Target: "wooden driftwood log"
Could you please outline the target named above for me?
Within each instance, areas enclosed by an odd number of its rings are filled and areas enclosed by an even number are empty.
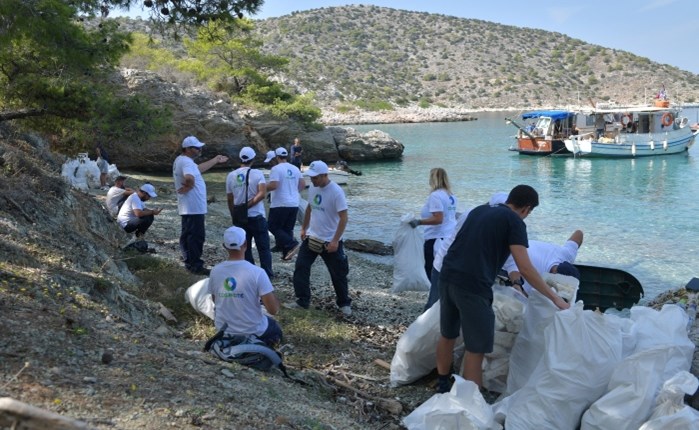
[[[308,369],[311,371],[321,376],[333,384],[353,392],[354,393],[361,397],[376,403],[381,408],[395,415],[401,414],[403,410],[402,404],[398,401],[393,399],[388,399],[376,397],[369,394],[354,387],[348,383],[313,369]]]
[[[0,398],[0,428],[5,428],[33,430],[86,430],[91,428],[85,422],[65,417],[60,415],[22,402],[8,397]]]

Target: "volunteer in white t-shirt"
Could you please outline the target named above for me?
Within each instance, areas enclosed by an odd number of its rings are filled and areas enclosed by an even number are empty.
[[[128,178],[124,176],[118,176],[115,180],[113,186],[109,189],[105,199],[105,203],[110,214],[113,218],[117,216],[120,208],[120,202],[123,203],[128,196],[134,193],[133,189],[125,187],[125,182]]]
[[[443,168],[433,168],[430,172],[429,185],[430,183],[431,192],[421,212],[421,219],[415,219],[409,222],[412,227],[421,225],[425,226],[423,234],[425,240],[423,249],[425,262],[425,271],[429,279],[431,275],[434,257],[434,246],[437,239],[441,239],[448,238],[454,230],[456,223],[456,216],[457,200],[451,191],[447,174]]]
[[[287,162],[288,153],[285,148],[279,147],[275,152],[277,163],[270,171],[268,189],[271,193],[271,200],[269,214],[269,231],[274,235],[276,244],[282,250],[282,259],[286,261],[291,260],[300,247],[300,242],[295,240],[293,231],[296,221],[299,203],[300,193],[306,186],[302,174],[298,168],[292,164]]]
[[[260,261],[260,265],[271,279],[273,275],[271,253],[267,222],[265,215],[264,199],[266,194],[266,183],[263,173],[259,170],[251,167],[256,155],[255,151],[250,147],[243,147],[240,152],[241,167],[229,173],[226,179],[226,189],[228,206],[233,221],[234,206],[247,201],[248,211],[247,223],[243,227],[247,234],[247,248],[245,252],[245,258],[249,263],[256,264],[252,252],[252,240],[254,239]]]
[[[233,226],[227,229],[223,236],[223,247],[227,250],[228,256],[227,260],[215,265],[211,270],[208,287],[215,304],[215,325],[217,332],[227,323],[225,333],[232,335],[255,335],[272,348],[282,341],[282,331],[276,320],[263,314],[260,301],[270,315],[276,315],[279,310],[279,303],[270,280],[265,271],[243,259],[247,245],[246,232],[241,228]]]
[[[305,174],[311,178],[312,186],[308,192],[309,205],[306,210],[300,232],[302,243],[297,256],[293,280],[296,301],[284,304],[288,308],[300,308],[307,309],[310,305],[311,294],[310,281],[311,266],[320,254],[329,272],[336,296],[336,303],[341,312],[346,316],[351,316],[351,300],[349,296],[347,276],[349,271],[348,261],[344,252],[342,237],[348,221],[348,208],[344,192],[339,185],[331,181],[328,176],[328,165],[322,161],[314,161],[309,166]]]
[[[579,279],[580,275],[578,270],[573,264],[577,256],[578,251],[583,241],[583,232],[577,229],[562,246],[542,241],[530,240],[527,251],[531,262],[534,267],[540,274],[551,273],[557,273],[574,277]],[[533,287],[521,276],[512,256],[510,256],[506,261],[503,267],[514,286],[526,295],[531,294]]]
[[[146,183],[140,187],[137,191],[128,197],[121,207],[117,216],[117,221],[124,231],[128,233],[136,232],[136,238],[139,239],[143,236],[154,221],[154,216],[160,214],[163,209],[146,209],[144,203],[150,199],[158,196],[153,185]]]
[[[173,166],[173,175],[178,204],[178,212],[181,217],[182,226],[179,242],[182,255],[186,269],[192,273],[208,276],[210,270],[205,267],[202,259],[203,247],[205,240],[205,216],[207,212],[207,202],[206,185],[201,175],[217,164],[228,162],[228,157],[219,155],[197,165],[193,160],[201,155],[202,147],[206,145],[193,136],[188,136],[182,142],[182,153],[175,160]]]

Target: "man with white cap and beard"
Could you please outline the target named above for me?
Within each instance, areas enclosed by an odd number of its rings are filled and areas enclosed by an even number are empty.
[[[264,199],[266,195],[266,182],[263,174],[260,170],[251,168],[256,154],[252,147],[243,147],[240,151],[239,155],[241,162],[241,166],[227,175],[226,182],[227,201],[233,224],[243,228],[247,234],[247,249],[245,253],[245,259],[255,265],[252,249],[252,240],[254,239],[260,261],[260,265],[270,278],[274,277],[267,221],[265,215]],[[247,218],[244,223],[236,223],[234,215],[235,205],[247,204]]]
[[[217,164],[228,162],[228,157],[221,155],[217,155],[209,160],[198,164],[193,161],[201,155],[202,147],[206,145],[193,136],[188,136],[183,141],[181,154],[175,160],[173,166],[173,174],[178,206],[178,211],[182,221],[179,243],[186,269],[191,273],[208,276],[210,270],[205,267],[202,259],[203,247],[205,240],[205,218],[207,211],[207,199],[206,186],[202,174]]]
[[[121,207],[117,217],[117,221],[127,234],[135,231],[137,240],[146,234],[146,232],[154,221],[154,216],[160,214],[163,209],[146,209],[144,203],[145,201],[158,196],[152,184],[146,183],[135,192],[129,195]]]
[[[338,185],[330,180],[328,176],[328,165],[322,161],[313,161],[305,172],[311,179],[313,185],[308,192],[309,205],[305,212],[300,234],[302,242],[296,261],[293,279],[296,301],[285,303],[285,307],[293,309],[309,309],[311,296],[310,279],[311,266],[320,255],[328,269],[335,292],[336,298],[336,304],[341,312],[346,316],[352,315],[350,296],[349,298],[347,276],[349,272],[348,260],[344,251],[342,237],[348,221],[348,208],[344,192]]]
[[[270,315],[276,315],[280,307],[279,303],[270,280],[265,271],[245,260],[244,256],[247,246],[246,232],[241,228],[232,226],[225,231],[223,237],[223,246],[228,255],[227,259],[213,267],[210,275],[208,287],[215,304],[215,325],[217,332],[227,323],[225,333],[229,335],[255,335],[268,345],[273,348],[282,341],[282,331],[277,321],[263,313],[260,305],[260,301]]]

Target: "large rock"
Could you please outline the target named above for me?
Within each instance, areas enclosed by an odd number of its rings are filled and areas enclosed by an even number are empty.
[[[379,130],[375,130],[362,134],[357,133],[353,128],[335,127],[328,127],[334,138],[339,156],[346,161],[361,161],[395,159],[401,157],[405,146],[386,133]]]

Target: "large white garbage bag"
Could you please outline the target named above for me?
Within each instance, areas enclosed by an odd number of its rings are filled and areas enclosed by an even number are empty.
[[[699,429],[699,412],[683,403],[685,394],[692,394],[696,392],[699,382],[695,376],[685,370],[675,375],[670,380],[666,381],[657,397],[656,404],[650,419],[638,429],[641,430],[693,429],[694,430]]]
[[[689,339],[686,331],[687,317],[684,310],[676,305],[666,305],[659,311],[638,305],[631,309],[631,318],[634,322],[633,332],[635,336],[635,352],[620,363],[612,374],[607,393],[593,404],[583,416],[581,430],[589,429],[610,428],[617,430],[635,430],[648,419],[657,394],[663,383],[681,371],[688,371],[691,366],[695,345]]]
[[[209,278],[207,278],[197,282],[188,288],[185,293],[185,297],[186,299],[194,309],[213,320],[214,318],[214,310],[215,306],[210,292],[209,291],[208,286]]]
[[[499,430],[503,427],[495,422],[491,408],[483,398],[476,384],[455,375],[455,382],[450,392],[442,394],[436,394],[426,401],[403,419],[403,424],[410,430]]]
[[[545,332],[545,350],[541,361],[524,387],[502,401],[496,409],[498,421],[504,418],[508,430],[549,429],[554,430],[577,428],[583,413],[591,404],[605,393],[613,370],[622,358],[622,324],[619,318],[590,311],[584,311],[582,302],[578,302],[568,310],[557,312]]]
[[[403,334],[396,345],[396,351],[391,362],[390,375],[390,384],[394,387],[411,383],[431,372],[436,366],[436,345],[440,335],[440,313],[438,301],[414,321]]]
[[[391,292],[395,293],[403,291],[429,291],[430,287],[430,281],[425,273],[424,266],[425,262],[423,249],[424,241],[421,231],[409,225],[409,221],[415,218],[410,214],[405,214],[401,219],[401,223],[394,237],[393,243],[394,255],[393,280],[393,285]]]

